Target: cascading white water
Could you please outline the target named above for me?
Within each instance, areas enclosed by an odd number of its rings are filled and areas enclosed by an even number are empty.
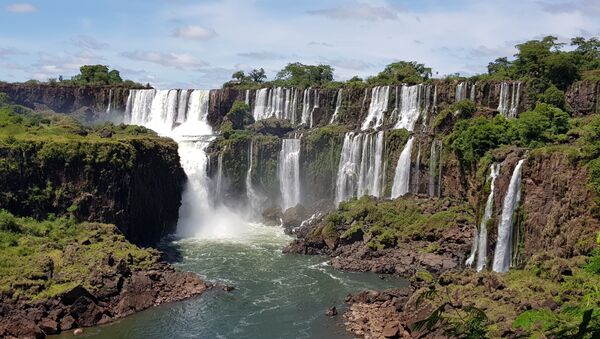
[[[190,92],[187,90],[182,90],[179,92],[178,109],[176,123],[177,123],[181,124],[185,122],[188,109],[189,97]]]
[[[460,82],[462,83],[457,84],[455,91],[455,102],[458,102],[466,99],[467,97],[467,91],[468,83],[464,82]]]
[[[471,254],[466,261],[466,266],[472,266],[475,261],[476,256],[477,258],[476,267],[478,271],[482,271],[485,267],[487,260],[487,236],[488,234],[487,225],[492,216],[494,204],[495,185],[495,181],[499,173],[499,164],[492,164],[490,167],[490,173],[489,177],[490,183],[490,192],[487,198],[483,216],[482,217],[479,228],[474,230],[474,236]]]
[[[314,120],[314,114],[317,109],[321,107],[319,106],[320,98],[320,94],[319,90],[314,90],[314,97],[313,108],[311,109],[309,127],[312,128],[313,128]]]
[[[412,150],[414,141],[414,137],[411,136],[408,140],[401,153],[397,163],[392,189],[391,198],[393,199],[397,198],[406,194],[410,191],[410,180],[411,158]]]
[[[476,84],[473,84],[470,91],[470,100],[475,103],[476,103]]]
[[[223,200],[223,158],[225,151],[226,153],[226,148],[224,148],[222,152],[218,154],[217,163],[217,172],[215,190],[215,198],[216,202],[222,202]]]
[[[363,133],[356,134],[351,131],[345,135],[338,171],[336,183],[336,188],[335,203],[338,204],[353,197],[368,195],[379,197],[382,195],[382,186],[384,174],[383,163],[384,131],[369,134]]]
[[[300,145],[301,147],[300,139],[284,139],[282,142],[282,147],[280,152],[278,169],[279,173],[280,188],[282,199],[282,208],[284,211],[297,205],[300,201]]]
[[[503,115],[508,118],[513,118],[518,115],[518,111],[520,100],[521,82],[512,83],[505,82],[501,83],[498,111]]]
[[[252,182],[253,159],[253,144],[251,140],[249,147],[248,162],[248,170],[247,170],[245,183],[246,187],[246,192],[248,204],[248,208],[251,216],[254,217],[261,207],[263,200],[261,196],[254,188]]]
[[[333,114],[330,120],[330,123],[334,123],[336,120],[338,116],[339,112],[342,102],[343,93],[343,89],[340,89],[338,92],[336,102],[336,106]]]
[[[303,124],[309,124],[310,122],[311,115],[312,111],[311,102],[311,91],[313,91],[309,88],[304,90],[303,95],[302,107],[301,122]]]
[[[245,103],[246,105],[250,105],[250,90],[246,90],[245,93]]]
[[[263,88],[256,91],[255,102],[253,112],[253,116],[256,121],[273,117],[280,119],[288,119],[292,124],[296,124],[296,90],[279,87],[276,88]],[[249,104],[249,95],[247,91],[247,96],[246,100]]]
[[[498,236],[496,244],[494,258],[492,267],[493,271],[502,273],[508,271],[511,265],[512,257],[512,244],[513,222],[514,224],[513,215],[520,201],[521,193],[521,170],[524,160],[520,160],[517,164],[513,172],[507,192],[503,202],[501,218],[498,228]]]
[[[361,129],[364,131],[370,129],[377,129],[382,126],[385,112],[387,112],[389,101],[390,86],[383,86],[379,87],[372,88],[371,101],[369,107],[368,114],[362,124]]]
[[[209,91],[201,90],[193,90],[189,96],[189,100],[181,99],[188,94],[176,90],[168,91],[144,90],[131,90],[127,102],[126,115],[129,123],[145,126],[153,129],[162,135],[172,137],[179,145],[179,153],[182,166],[188,178],[187,184],[183,197],[179,215],[178,232],[184,235],[191,236],[199,234],[198,226],[202,224],[203,218],[212,213],[210,209],[210,180],[207,174],[208,158],[206,154],[206,149],[214,137],[211,126],[207,123]],[[186,113],[182,116],[180,112],[185,108]],[[182,123],[175,121],[184,119]]]
[[[109,92],[109,99],[106,111],[106,113],[110,113],[112,109],[113,95],[113,89],[110,89]]]
[[[428,93],[430,90],[430,86],[418,85],[411,86],[403,85],[400,90],[400,97],[395,100],[400,100],[400,103],[397,115],[398,115],[397,121],[394,127],[396,129],[406,129],[411,132],[414,130],[415,125],[421,114],[424,106],[428,108],[428,103],[429,95],[423,95],[423,92]],[[424,96],[428,100],[421,100]]]

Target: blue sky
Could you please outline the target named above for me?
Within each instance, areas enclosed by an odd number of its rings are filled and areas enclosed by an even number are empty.
[[[467,75],[485,71],[487,63],[495,58],[514,54],[514,44],[551,34],[565,41],[574,36],[600,36],[600,0],[344,0],[218,0],[36,0],[0,0],[0,80],[17,81],[74,75],[82,64],[101,63],[121,70],[124,77],[143,82],[149,82],[160,88],[215,88],[228,80],[234,71],[263,67],[271,77],[288,62],[325,63],[333,65],[337,79],[344,80],[354,75],[365,76],[375,74],[388,63],[399,60],[416,60],[430,66],[439,76],[457,72]]]

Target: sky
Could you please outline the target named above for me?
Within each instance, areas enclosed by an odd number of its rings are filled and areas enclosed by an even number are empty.
[[[264,67],[270,79],[289,62],[301,62],[307,64],[329,64],[334,68],[336,80],[345,80],[355,75],[363,77],[376,74],[388,64],[400,60],[421,62],[432,68],[435,76],[457,73],[468,75],[485,72],[487,64],[498,57],[515,55],[515,44],[553,34],[566,43],[575,36],[600,37],[600,0],[292,0],[26,0],[20,1],[0,0],[0,80],[10,82],[74,76],[83,64],[103,64],[121,71],[123,77],[162,88],[219,88],[236,71]]]

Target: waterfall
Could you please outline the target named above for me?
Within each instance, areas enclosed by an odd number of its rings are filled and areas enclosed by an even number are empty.
[[[398,160],[395,172],[391,196],[393,200],[394,199],[407,194],[410,190],[410,181],[411,159],[414,137],[411,136],[408,140]]]
[[[361,129],[364,131],[370,129],[370,128],[377,129],[382,126],[384,118],[384,113],[388,110],[389,96],[390,86],[380,86],[372,89],[371,100],[367,116],[362,124]]]
[[[314,117],[314,113],[316,109],[320,108],[319,103],[320,98],[320,94],[319,90],[315,90],[314,93],[314,98],[313,107],[311,110],[310,116],[310,120],[309,127],[312,128],[313,128]]]
[[[279,172],[280,189],[282,198],[282,208],[284,211],[291,207],[295,207],[300,201],[300,145],[301,147],[300,139],[284,139],[282,142],[282,146],[279,159],[279,164],[278,168]]]
[[[460,82],[456,87],[455,92],[455,102],[458,102],[466,99],[467,97],[467,91],[468,83],[464,82]]]
[[[415,163],[415,168],[414,172],[416,175],[415,174],[414,187],[413,192],[418,194],[420,190],[420,172],[421,152],[421,143],[420,140],[418,144],[417,157]]]
[[[403,85],[400,90],[400,97],[395,100],[400,100],[400,104],[397,115],[398,115],[397,121],[394,127],[395,129],[399,129],[403,128],[409,131],[413,131],[416,123],[420,116],[423,110],[422,107],[422,101],[427,101],[421,99],[423,96],[423,92],[427,93],[430,89],[430,86],[417,85],[411,86]],[[429,97],[427,94],[425,97]]]
[[[256,91],[255,102],[253,112],[253,116],[256,121],[273,117],[280,119],[288,119],[292,124],[296,124],[296,118],[295,89],[290,89],[279,87],[276,88],[263,88]],[[249,93],[246,91],[246,101],[249,102]]]
[[[309,122],[312,111],[310,104],[311,93],[311,89],[309,88],[304,90],[303,95],[302,108],[301,123],[304,124],[310,123]]]
[[[336,106],[333,114],[331,118],[330,123],[331,124],[335,122],[339,113],[340,108],[342,103],[343,89],[340,89],[338,92],[336,102]]]
[[[106,111],[106,113],[110,113],[112,109],[113,93],[113,89],[110,89],[109,92],[109,98],[108,105]]]
[[[259,193],[255,191],[252,182],[253,158],[253,142],[251,141],[249,146],[248,159],[248,169],[246,174],[246,178],[245,182],[246,186],[246,192],[248,203],[249,210],[251,214],[256,214],[260,210],[263,200],[259,194]]]
[[[476,84],[473,84],[471,88],[470,95],[470,100],[474,103],[476,103]]]
[[[512,260],[512,245],[513,239],[512,235],[513,231],[513,215],[519,204],[521,196],[521,170],[524,160],[520,160],[517,164],[513,172],[507,192],[503,202],[501,218],[498,228],[498,236],[496,244],[493,266],[493,271],[502,273],[508,271]]]
[[[513,118],[518,115],[518,111],[520,100],[521,82],[511,83],[503,82],[500,87],[500,93],[498,111],[504,116],[508,118]]]
[[[466,261],[466,266],[471,266],[475,262],[475,258],[477,255],[477,263],[476,265],[477,271],[482,271],[486,265],[487,257],[487,237],[488,233],[487,229],[487,225],[492,216],[494,204],[495,185],[495,181],[499,173],[499,164],[492,164],[490,167],[490,173],[489,177],[490,183],[490,192],[487,198],[483,216],[482,217],[479,228],[474,230],[474,238],[470,257]]]
[[[208,111],[209,91],[201,90],[195,90],[191,92],[174,90],[161,91],[153,90],[131,90],[127,101],[126,116],[129,123],[140,125],[153,129],[162,135],[173,138],[177,143],[182,166],[188,178],[187,185],[183,195],[178,226],[178,232],[187,235],[195,235],[204,218],[214,212],[210,208],[210,180],[207,174],[208,158],[206,154],[206,149],[214,137],[212,130],[207,121]],[[188,100],[184,100],[183,97],[190,95]],[[185,108],[185,114],[181,113]]]
[[[368,134],[348,132],[345,136],[341,154],[336,183],[336,188],[335,203],[338,204],[353,197],[368,195],[379,197],[382,195],[382,186],[384,174],[383,163],[384,131]]]
[[[245,103],[246,105],[250,105],[250,90],[246,90],[245,93]]]
[[[217,172],[215,190],[215,198],[217,202],[221,202],[223,197],[223,157],[226,150],[226,148],[224,148],[222,152],[218,154],[217,163]]]
[[[437,174],[436,170],[437,166],[437,141],[433,139],[430,152],[429,172],[428,195],[432,197],[436,196],[436,192],[435,179]]]

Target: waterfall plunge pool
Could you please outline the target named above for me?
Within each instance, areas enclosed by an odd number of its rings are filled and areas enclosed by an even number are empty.
[[[325,257],[293,255],[283,254],[280,249],[292,240],[278,227],[255,224],[248,224],[243,233],[206,239],[188,239],[165,241],[160,248],[171,256],[178,258],[174,265],[180,269],[195,272],[213,283],[223,283],[235,286],[235,290],[229,293],[218,289],[211,290],[199,297],[150,309],[108,325],[85,329],[83,337],[96,338],[352,338],[350,334],[345,332],[342,314],[346,295],[368,289],[382,289],[408,286],[405,280],[391,278],[381,279],[378,275],[371,273],[342,272],[329,267]],[[335,318],[329,318],[324,313],[330,306],[336,306],[340,312]],[[68,332],[58,337],[72,337],[72,333]]]

